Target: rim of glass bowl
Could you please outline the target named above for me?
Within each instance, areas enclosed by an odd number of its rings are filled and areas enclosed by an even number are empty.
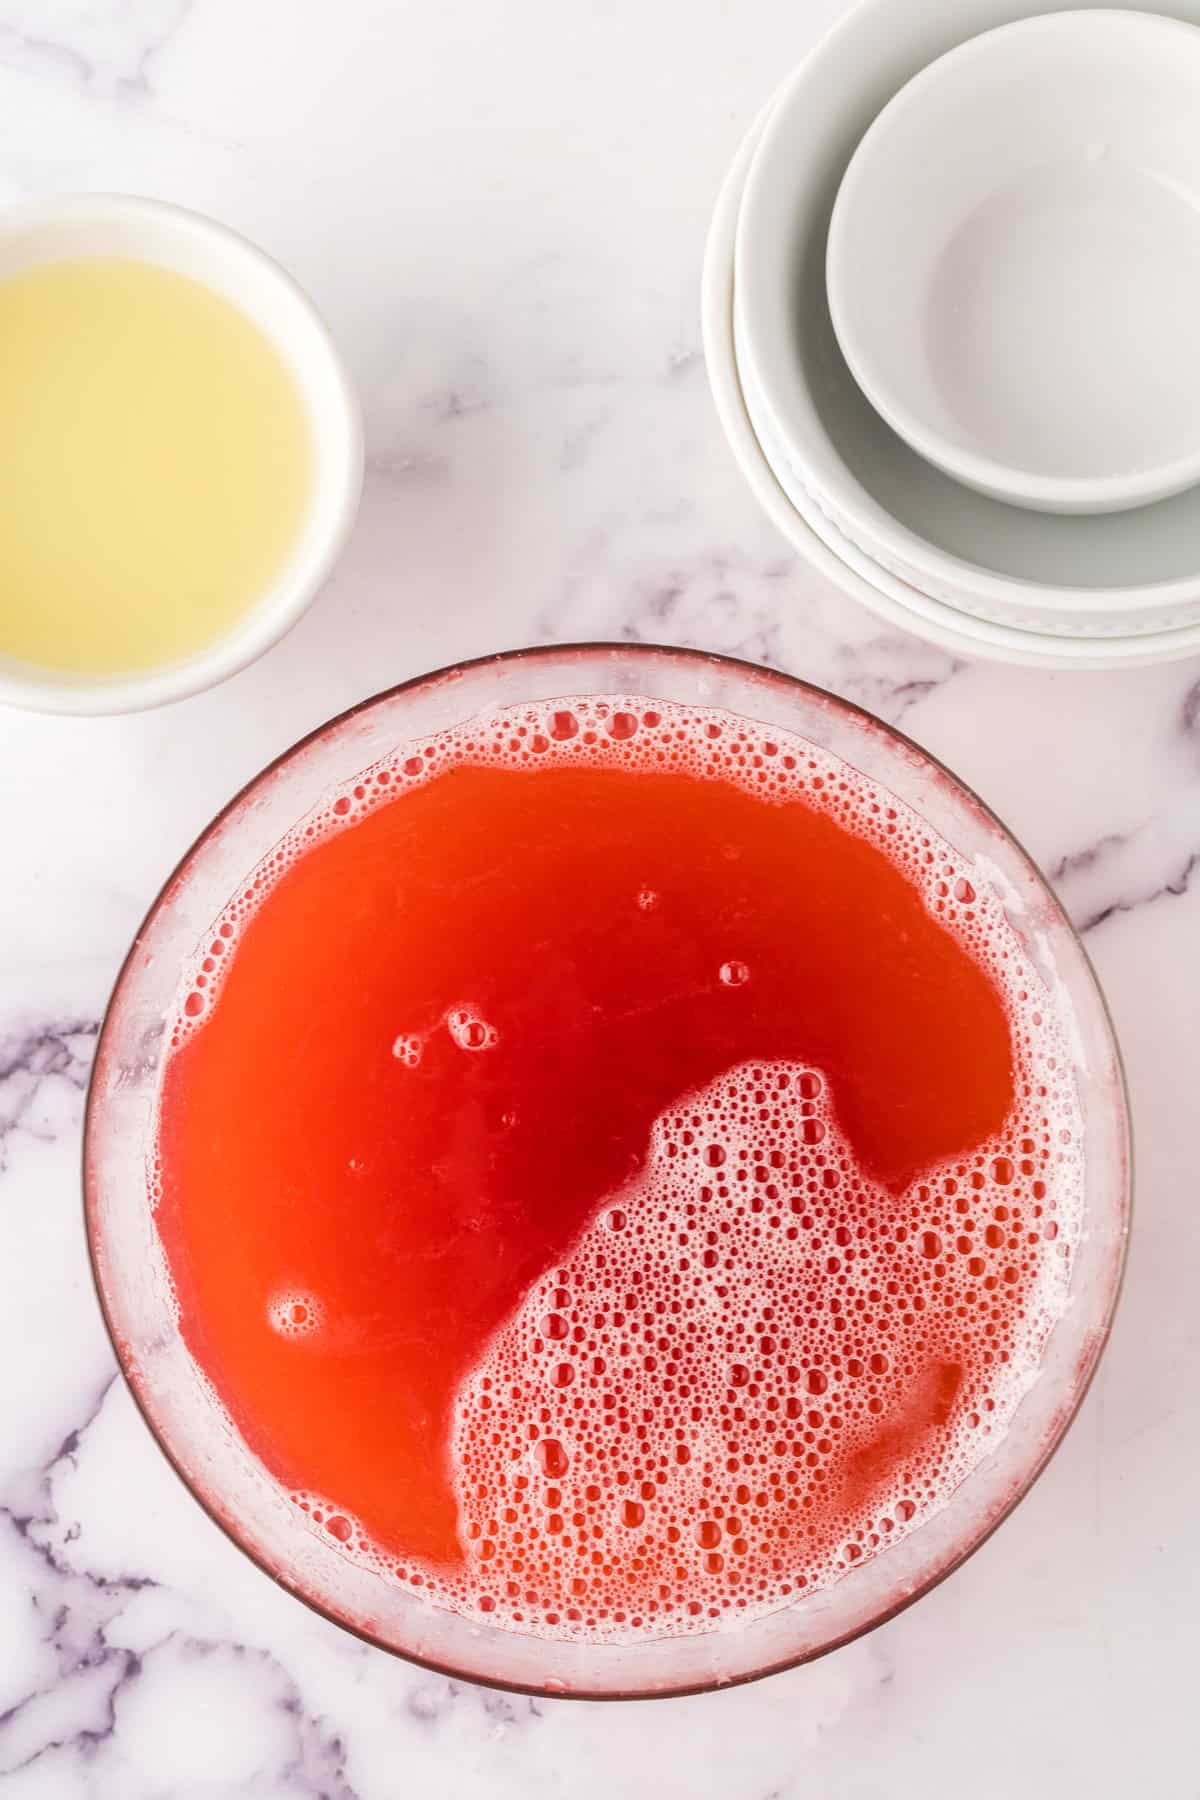
[[[435,1673],[525,1695],[599,1700],[679,1697],[742,1684],[813,1660],[882,1625],[948,1577],[989,1538],[1041,1475],[1079,1409],[1110,1333],[1124,1271],[1132,1198],[1132,1148],[1126,1078],[1108,1007],[1084,945],[1034,861],[984,801],[934,756],[872,713],[811,683],[739,659],[659,645],[594,642],[519,649],[465,661],[422,675],[367,698],[316,728],[269,763],[237,792],[193,842],[157,893],[122,963],[102,1022],[87,1099],[83,1137],[83,1201],[85,1234],[95,1292],[123,1377],[154,1441],[188,1491],[225,1535],[285,1592],[362,1641]],[[895,764],[925,777],[1012,854],[1038,907],[1038,926],[1053,928],[1077,965],[1065,985],[1073,1004],[1083,1001],[1105,1058],[1097,1099],[1084,1111],[1089,1138],[1102,1127],[1120,1167],[1099,1172],[1112,1189],[1103,1219],[1091,1218],[1092,1182],[1085,1185],[1085,1229],[1080,1249],[1103,1226],[1094,1309],[1046,1417],[1036,1424],[1002,1490],[972,1515],[969,1504],[987,1472],[1001,1463],[1032,1395],[1049,1393],[1036,1379],[995,1450],[972,1470],[937,1513],[910,1537],[820,1592],[733,1630],[631,1643],[574,1645],[478,1624],[446,1609],[429,1609],[406,1593],[416,1624],[436,1615],[478,1653],[451,1657],[398,1641],[375,1619],[354,1616],[272,1563],[241,1520],[222,1510],[219,1486],[207,1491],[184,1467],[185,1444],[173,1443],[139,1384],[133,1353],[102,1275],[101,1179],[96,1146],[105,1129],[107,1067],[145,945],[196,863],[272,779],[320,742],[340,737],[374,710],[506,671],[536,670],[593,666],[601,679],[556,686],[553,694],[512,693],[512,705],[574,693],[641,693],[636,671],[664,670],[667,691],[646,697],[681,700],[668,688],[672,673],[742,690],[728,709],[753,720],[753,690],[774,698],[781,710],[818,711],[892,755]],[[844,1625],[815,1640],[737,1660],[731,1669],[703,1668],[704,1652],[744,1644],[770,1620],[776,1636],[786,1621],[831,1608],[850,1582],[880,1591]],[[941,1520],[940,1544],[914,1579],[904,1579],[896,1560],[907,1546],[920,1546]],[[637,1679],[636,1666],[687,1650],[684,1675]],[[488,1649],[498,1650],[500,1663],[521,1659],[546,1665],[538,1675],[488,1669]],[[558,1675],[556,1664],[612,1665],[613,1675]],[[1050,1335],[1042,1368],[1067,1320],[1081,1312],[1077,1293]],[[483,692],[456,720],[470,717],[491,703]],[[693,704],[726,705],[715,693]],[[966,1514],[959,1529],[946,1531],[960,1511]],[[377,746],[350,774],[383,752]],[[401,721],[392,744],[405,737]],[[871,775],[887,786],[887,772]],[[793,729],[806,736],[800,716]]]

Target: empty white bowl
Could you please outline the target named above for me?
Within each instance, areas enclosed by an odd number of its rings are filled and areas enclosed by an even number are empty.
[[[294,380],[311,429],[312,465],[309,502],[288,558],[269,586],[226,632],[187,658],[126,674],[98,675],[47,668],[0,655],[0,701],[34,710],[82,714],[119,713],[153,707],[205,689],[247,665],[288,631],[313,600],[343,545],[357,512],[363,477],[363,439],[359,402],[339,353],[315,308],[291,276],[259,248],[215,220],[167,203],[128,195],[85,194],[36,200],[0,211],[0,277],[60,260],[81,257],[126,257],[165,267],[207,285],[244,313],[272,344]]]
[[[737,361],[734,332],[735,240],[746,179],[770,110],[768,105],[741,145],[718,198],[710,227],[704,262],[701,313],[707,373],[718,418],[741,473],[769,519],[811,570],[895,628],[909,630],[953,655],[1041,668],[1072,669],[1144,666],[1200,653],[1200,626],[1129,638],[1062,639],[979,619],[934,599],[898,579],[846,539],[813,499],[791,483],[757,436],[748,406],[747,383]]]
[[[1081,9],[1029,19],[982,34],[928,65],[883,108],[855,151],[838,192],[828,238],[827,279],[832,319],[846,362],[876,409],[919,454],[982,493],[1049,512],[1103,512],[1144,505],[1200,482],[1200,30],[1146,13]]]
[[[861,0],[785,84],[752,159],[737,227],[734,303],[742,378],[760,394],[789,466],[841,536],[895,579],[962,614],[1081,642],[1099,636],[1117,640],[1180,631],[1200,620],[1200,487],[1145,507],[1107,515],[1049,515],[999,502],[951,479],[914,451],[880,419],[845,364],[834,333],[825,287],[826,238],[835,197],[854,150],[881,108],[924,66],[962,41],[1037,12],[1039,0],[909,0]],[[1171,0],[1172,15],[1200,25],[1200,0]]]

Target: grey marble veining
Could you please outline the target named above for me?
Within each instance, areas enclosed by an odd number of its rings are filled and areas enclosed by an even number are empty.
[[[1191,1131],[1200,1066],[1200,672],[1194,664],[1122,675],[1053,676],[960,663],[859,611],[796,563],[745,495],[710,413],[698,348],[697,284],[705,221],[725,164],[762,97],[841,7],[841,0],[681,11],[666,1],[399,9],[388,1],[0,0],[0,201],[73,186],[145,190],[220,213],[295,267],[341,338],[366,402],[369,475],[360,525],[326,594],[281,647],[223,688],[157,715],[91,722],[0,716],[0,1559],[0,1789],[6,1800],[390,1800],[402,1796],[604,1800],[617,1788],[648,1800],[839,1800],[1181,1797],[1200,1793],[1192,1674],[1200,1566],[1194,1535],[1200,1245]],[[379,1654],[306,1612],[252,1568],[195,1506],[155,1450],[119,1378],[95,1308],[81,1232],[77,1155],[87,1071],[107,991],[147,902],[191,839],[234,788],[298,735],[372,690],[456,658],[528,642],[593,638],[695,644],[800,674],[877,711],[954,766],[1010,823],[1060,890],[1105,980],[1128,1062],[1139,1139],[1140,1207],[1122,1314],[1092,1395],[1051,1469],[1001,1532],[952,1580],[883,1630],[810,1668],[726,1695],[640,1707],[527,1701],[444,1680]]]

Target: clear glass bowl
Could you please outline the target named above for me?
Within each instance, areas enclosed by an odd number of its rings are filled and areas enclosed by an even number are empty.
[[[596,645],[521,651],[437,672],[367,701],[308,737],[250,783],[201,836],[154,902],[121,971],[101,1033],[86,1119],[84,1170],[86,1223],[99,1297],[118,1357],[147,1423],[171,1463],[209,1514],[263,1570],[309,1606],[375,1644],[451,1675],[533,1693],[602,1697],[650,1697],[706,1690],[770,1673],[824,1653],[887,1619],[946,1576],[983,1541],[1029,1488],[1055,1448],[1081,1401],[1109,1331],[1123,1266],[1130,1207],[1130,1139],[1125,1086],[1108,1012],[1082,945],[1034,865],[986,807],[930,756],[870,715],[802,682],[728,659],[661,647]],[[613,694],[716,707],[800,734],[894,792],[961,853],[981,861],[1066,1022],[1085,1127],[1085,1223],[1073,1270],[1070,1303],[1049,1337],[1037,1378],[997,1447],[921,1528],[826,1589],[735,1630],[619,1645],[556,1644],[438,1610],[347,1558],[306,1528],[233,1431],[186,1351],[161,1274],[146,1175],[167,1035],[182,968],[244,876],[323,795],[408,739],[427,736],[490,709],[558,697]]]

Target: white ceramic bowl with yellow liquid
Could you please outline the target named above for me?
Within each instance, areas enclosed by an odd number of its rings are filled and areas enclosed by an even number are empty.
[[[295,624],[325,580],[353,523],[363,482],[361,410],[340,355],[313,305],[286,271],[247,240],[211,219],[172,205],[132,196],[82,195],[33,201],[0,213],[0,369],[6,326],[16,336],[40,319],[38,357],[15,360],[7,398],[0,382],[0,467],[14,472],[7,501],[0,493],[0,702],[58,713],[116,713],[152,707],[205,689],[250,663]],[[78,386],[57,391],[56,329]],[[37,364],[46,387],[44,408],[36,384],[19,396],[21,371]],[[97,391],[113,403],[112,457]],[[53,579],[42,583],[42,552],[54,563]],[[174,324],[163,298],[185,301]],[[96,470],[96,494],[86,494],[88,466]],[[107,337],[96,329],[107,307]],[[136,375],[120,387],[119,369]]]

